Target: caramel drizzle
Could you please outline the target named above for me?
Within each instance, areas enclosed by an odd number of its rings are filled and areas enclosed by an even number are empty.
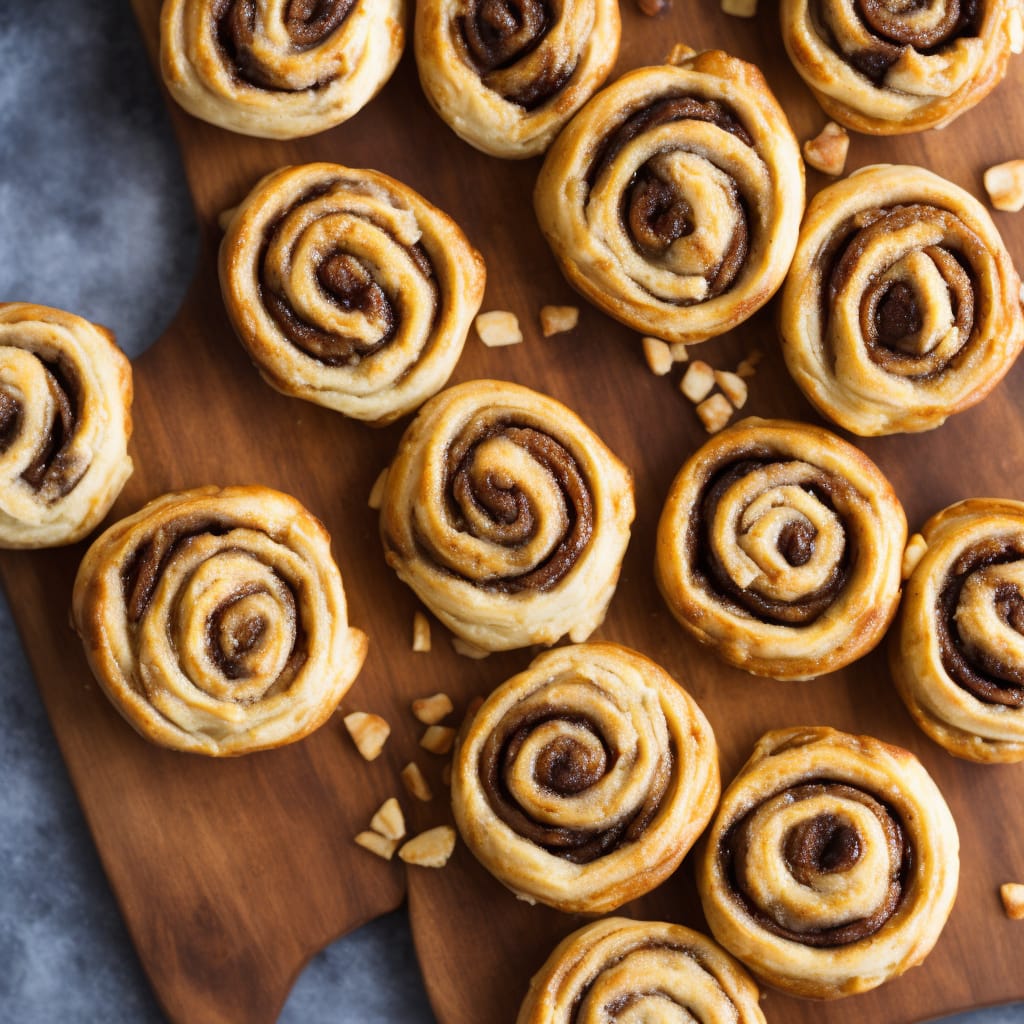
[[[622,753],[609,745],[596,724],[586,714],[547,704],[524,714],[511,710],[488,737],[482,749],[479,766],[480,783],[493,811],[514,832],[552,854],[576,864],[588,864],[622,845],[638,841],[657,814],[671,779],[675,759],[671,751],[662,755],[645,801],[632,817],[607,830],[584,830],[550,825],[536,821],[516,804],[506,782],[520,750],[535,728],[551,721],[560,721],[586,729],[600,740],[600,751],[582,745],[568,735],[558,737],[537,759],[535,780],[540,787],[562,796],[579,794],[597,783],[614,768]]]
[[[975,274],[971,268],[985,250],[984,242],[952,212],[925,204],[911,204],[860,211],[841,226],[823,256],[823,264],[832,266],[821,299],[821,315],[827,331],[837,297],[869,247],[878,239],[918,223],[931,222],[941,226],[945,236],[943,246],[929,246],[922,251],[932,260],[948,288],[956,327],[963,341],[956,354],[944,365],[915,374],[905,374],[910,380],[927,381],[958,365],[972,338],[977,316]],[[913,290],[902,282],[883,284],[880,279],[882,267],[865,292],[861,305],[860,326],[867,354],[871,361],[884,368],[911,367],[922,358],[906,345],[921,328],[923,320],[918,299]]]
[[[459,531],[470,532],[470,528],[458,505],[471,503],[487,516],[491,525],[491,538],[506,547],[516,547],[528,543],[536,530],[535,515],[528,496],[511,480],[487,478],[481,486],[474,481],[472,471],[476,449],[482,443],[500,435],[527,451],[555,480],[564,496],[568,518],[563,538],[548,558],[535,568],[523,574],[478,584],[486,588],[505,593],[517,593],[529,590],[543,592],[550,590],[571,571],[593,535],[595,517],[592,496],[576,460],[560,442],[537,429],[505,419],[474,429],[469,427],[451,446],[448,452],[446,471],[449,517]]]
[[[392,342],[403,324],[398,296],[389,296],[374,278],[369,268],[356,256],[339,249],[323,255],[316,268],[316,277],[323,296],[330,302],[346,312],[356,311],[386,325],[381,337],[376,343],[367,344],[355,338],[331,334],[306,321],[293,309],[287,296],[275,290],[267,279],[265,255],[287,217],[298,208],[327,194],[342,182],[335,181],[319,185],[302,196],[268,226],[258,259],[260,297],[274,323],[288,341],[306,354],[329,367],[345,366],[354,367]],[[441,306],[432,261],[422,244],[403,247],[417,269],[432,286],[434,304],[432,328],[436,325]]]
[[[457,18],[458,40],[464,59],[479,73],[484,84],[507,100],[531,112],[559,92],[574,73],[578,60],[577,54],[568,62],[555,53],[542,50],[539,74],[501,74],[541,48],[555,21],[549,4],[541,0],[467,0],[465,14]]]
[[[955,616],[963,586],[971,575],[992,565],[1009,563],[1024,559],[1024,539],[992,538],[963,551],[951,567],[937,599],[936,628],[943,668],[954,682],[984,703],[1016,708],[1024,707],[1024,665],[1003,661],[997,653],[966,645],[957,628]],[[995,596],[1000,616],[1016,632],[1024,634],[1024,596],[1014,586],[1007,584],[998,589]]]
[[[35,455],[20,477],[38,493],[40,498],[49,503],[55,502],[73,490],[89,467],[71,451],[78,428],[78,411],[80,403],[80,385],[77,373],[64,359],[53,362],[40,360],[44,368],[46,384],[55,405],[55,415],[43,436],[38,439],[38,447]],[[0,388],[0,452],[5,452],[13,442],[22,426],[22,405],[15,397]]]
[[[792,626],[809,625],[824,613],[847,584],[856,558],[853,535],[847,530],[844,557],[824,586],[795,602],[783,602],[737,586],[719,559],[709,532],[721,500],[732,484],[750,472],[772,463],[790,461],[773,456],[764,450],[751,449],[736,455],[736,460],[720,470],[706,486],[691,515],[688,531],[688,544],[691,563],[698,574],[702,575],[720,598],[768,623]],[[779,536],[779,550],[788,563],[795,567],[805,564],[814,553],[815,533],[802,524],[792,524]],[[837,501],[851,490],[848,482],[820,470],[817,481],[802,488],[838,514]]]
[[[677,239],[687,236],[694,230],[694,214],[688,202],[648,164],[637,171],[623,199],[623,222],[638,251],[648,257],[661,257]],[[735,114],[727,105],[716,100],[702,100],[688,96],[669,96],[657,100],[630,115],[608,138],[595,156],[586,178],[591,188],[626,146],[635,138],[664,124],[685,120],[697,120],[712,124],[754,149],[754,140]],[[710,298],[722,294],[730,287],[742,268],[750,248],[749,216],[745,199],[733,183],[731,193],[744,214],[720,263],[706,274]]]
[[[785,790],[787,801],[792,803],[824,795],[855,801],[867,807],[879,822],[885,835],[891,872],[884,898],[870,916],[836,927],[798,931],[785,927],[771,916],[769,910],[756,904],[745,884],[745,855],[755,837],[750,835],[750,825],[757,808],[753,808],[721,838],[718,853],[723,872],[747,912],[764,929],[784,939],[816,948],[833,948],[861,941],[877,933],[895,913],[903,899],[912,865],[912,852],[903,823],[893,808],[868,793],[848,785],[827,779],[819,779]],[[793,877],[806,886],[820,875],[846,871],[854,866],[863,853],[863,836],[833,814],[822,814],[791,829],[784,838],[783,856]]]
[[[211,11],[218,42],[235,76],[253,87],[279,92],[302,92],[309,88],[321,88],[327,82],[317,82],[308,87],[294,88],[272,68],[264,65],[253,50],[258,29],[256,0],[216,0]],[[291,0],[285,12],[284,25],[296,52],[304,52],[323,44],[343,23],[356,5],[357,0]]]

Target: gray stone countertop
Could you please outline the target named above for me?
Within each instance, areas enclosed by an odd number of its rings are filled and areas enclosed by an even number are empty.
[[[0,300],[28,300],[65,308],[112,327],[129,355],[137,355],[162,332],[184,293],[197,254],[197,233],[165,113],[127,3],[52,0],[42,5],[0,1]],[[39,1024],[90,1022],[145,1024],[163,1019],[131,946],[70,785],[5,602],[0,602],[0,869],[0,1021]],[[427,1024],[433,1020],[417,969],[405,913],[399,911],[339,941],[314,958],[300,978],[281,1016],[283,1022]],[[1024,1005],[952,1018],[961,1024],[1024,1024]]]

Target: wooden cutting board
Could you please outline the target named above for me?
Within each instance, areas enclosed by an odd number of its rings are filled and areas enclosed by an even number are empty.
[[[576,299],[560,276],[535,224],[529,198],[539,162],[507,163],[485,157],[456,139],[424,101],[408,51],[393,80],[370,106],[346,125],[311,139],[283,144],[235,136],[192,119],[170,105],[204,240],[195,283],[168,332],[135,364],[135,473],[112,513],[116,519],[166,490],[208,483],[264,483],[293,493],[328,524],[350,599],[352,622],[371,634],[369,661],[341,711],[364,709],[384,714],[395,730],[382,758],[369,766],[356,755],[337,717],[303,743],[225,763],[163,751],[144,742],[113,711],[92,681],[67,619],[72,580],[84,547],[37,553],[2,553],[0,570],[56,736],[141,960],[169,1017],[176,1022],[255,1024],[274,1020],[301,965],[331,939],[408,900],[418,949],[432,1003],[441,1024],[511,1024],[529,978],[555,942],[583,920],[519,903],[484,873],[462,847],[441,872],[384,864],[350,842],[384,798],[400,791],[397,770],[415,756],[439,794],[425,806],[402,798],[415,829],[450,820],[439,759],[419,750],[409,700],[442,689],[464,706],[530,662],[533,652],[520,651],[475,662],[455,655],[437,624],[433,654],[410,652],[413,597],[386,569],[366,495],[394,450],[404,423],[379,431],[269,390],[247,361],[224,316],[215,273],[218,212],[236,203],[262,174],[282,164],[324,159],[383,170],[415,187],[458,220],[488,261],[487,307],[514,310],[526,329],[525,345],[490,351],[471,337],[453,381],[489,376],[513,380],[552,394],[577,410],[635,471],[638,515],[618,591],[599,636],[634,646],[660,661],[699,700],[715,727],[728,780],[765,729],[793,724],[826,724],[873,734],[913,749],[937,779],[961,827],[963,867],[958,903],[937,947],[924,966],[872,993],[824,1007],[771,993],[763,1003],[769,1022],[895,1023],[1024,996],[1019,950],[1024,928],[1005,919],[996,894],[999,882],[1024,878],[1024,766],[982,767],[957,762],[918,734],[893,691],[882,654],[812,683],[784,684],[755,679],[725,667],[683,635],[662,604],[652,580],[655,524],[671,477],[705,435],[672,380],[649,374],[636,336]],[[985,403],[932,433],[862,443],[892,479],[914,528],[939,507],[970,495],[1024,496],[1024,376],[1018,368]],[[677,0],[669,18],[646,19],[624,1],[621,70],[662,60],[673,42],[725,48],[763,67],[802,139],[816,132],[826,120],[785,60],[770,1],[753,22],[726,17],[712,0]],[[888,141],[854,136],[849,168],[883,161],[923,163],[979,195],[984,167],[1024,153],[1024,58],[992,97],[945,131]],[[767,353],[747,404],[751,414],[815,419],[781,366],[770,309],[730,336],[705,344],[701,356],[729,368],[755,344]],[[673,879],[626,912],[704,927],[688,862]],[[581,326],[571,335],[542,340],[535,316],[544,303],[580,303]],[[1024,266],[1024,215],[994,215],[1019,266]],[[132,0],[147,47],[156,54],[159,0]],[[825,182],[811,172],[811,191]]]

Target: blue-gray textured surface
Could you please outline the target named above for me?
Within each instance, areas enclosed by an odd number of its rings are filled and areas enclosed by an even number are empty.
[[[0,0],[0,300],[31,300],[72,310],[113,328],[124,348],[133,356],[158,337],[183,295],[197,248],[196,232],[169,128],[126,3],[49,0],[44,6]],[[31,1024],[92,1022],[146,1024],[162,1019],[133,952],[69,784],[5,604],[0,604],[0,706],[3,710],[0,785],[0,1020]],[[428,1024],[432,1019],[416,968],[405,916],[395,913],[338,942],[313,960],[293,990],[281,1020],[308,1024]],[[1024,1007],[951,1018],[960,1024],[1023,1024]]]

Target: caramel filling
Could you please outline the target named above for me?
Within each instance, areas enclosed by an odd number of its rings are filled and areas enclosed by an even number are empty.
[[[574,726],[586,732],[593,742],[583,743],[570,732],[554,736],[533,763],[533,784],[539,789],[558,796],[578,796],[601,781],[615,766],[622,753],[607,742],[596,723],[581,712],[574,712],[548,704],[518,715],[513,709],[487,738],[480,756],[479,778],[488,801],[497,816],[517,834],[555,855],[578,864],[589,863],[611,852],[620,845],[637,841],[657,814],[671,779],[674,758],[669,752],[662,756],[641,805],[627,813],[612,827],[602,830],[588,830],[539,822],[522,810],[516,803],[507,781],[522,748],[535,730],[552,722]]]
[[[972,337],[979,314],[976,299],[976,276],[972,268],[984,251],[984,242],[952,212],[922,204],[863,210],[839,228],[823,257],[823,266],[831,267],[821,299],[822,318],[828,334],[834,309],[855,275],[863,275],[865,261],[879,261],[887,251],[886,242],[911,229],[925,230],[940,243],[885,257],[886,262],[870,266],[865,289],[860,296],[859,333],[869,359],[888,371],[915,380],[929,380],[957,366]]]
[[[53,502],[69,493],[82,477],[87,467],[72,450],[78,424],[78,411],[80,403],[78,377],[70,365],[60,362],[43,362],[46,384],[54,404],[54,414],[44,435],[37,439],[36,454],[21,475],[22,479],[37,492],[44,501]],[[16,438],[22,425],[23,415],[21,404],[14,396],[0,389],[0,452],[6,451]]]
[[[976,36],[978,29],[978,0],[941,0],[931,6],[919,0],[816,0],[815,17],[824,36],[830,39],[833,49],[842,55],[848,63],[877,85],[881,85],[890,68],[899,61],[905,50],[912,49],[926,55],[937,52],[958,38]],[[854,28],[849,19],[856,19]]]
[[[795,486],[810,497],[813,504],[822,508],[831,529],[842,531],[841,536],[832,539],[831,546],[841,548],[840,556],[831,559],[820,585],[791,599],[773,596],[771,586],[741,585],[725,561],[713,531],[722,504],[735,486],[743,487],[746,476],[787,463],[767,451],[752,450],[736,454],[736,460],[720,470],[705,487],[691,514],[687,539],[690,563],[718,597],[768,623],[792,626],[809,625],[828,609],[847,584],[855,561],[854,539],[842,525],[841,509],[849,503],[850,487],[847,481],[802,463],[798,484],[788,483],[771,489],[778,493],[779,501],[767,501],[772,491],[756,491],[747,507],[752,509],[758,503],[770,505],[769,513],[777,515],[790,499],[786,491]],[[814,560],[818,546],[825,541],[814,522],[796,510],[774,534],[774,547],[786,567],[800,569]]]
[[[984,646],[984,638],[963,636],[955,621],[965,585],[972,577],[991,566],[1009,565],[1024,560],[1024,539],[1000,538],[978,544],[964,551],[953,564],[939,594],[936,610],[936,630],[943,667],[950,677],[961,687],[985,703],[1017,708],[1024,707],[1024,665],[1012,657],[1013,652],[996,643],[989,647]],[[1024,595],[1009,581],[996,586],[990,596],[999,618],[1012,631],[1024,636]]]
[[[765,930],[782,938],[817,948],[839,947],[868,938],[880,930],[900,906],[910,868],[911,853],[904,827],[898,816],[890,807],[863,790],[830,780],[818,780],[783,791],[752,810],[726,833],[720,844],[719,853],[724,873],[747,911]],[[836,885],[820,884],[828,876],[850,875],[867,855],[867,839],[843,811],[842,803],[858,805],[874,817],[885,846],[883,861],[888,865],[888,878],[878,879],[878,898],[868,914],[837,925],[822,927],[813,905],[791,907],[782,885],[768,888],[777,889],[777,902],[769,906],[762,891],[765,880],[751,877],[748,862],[764,841],[763,808],[770,803],[777,812],[790,812],[804,801],[814,801],[817,807],[824,801],[835,801],[836,813],[819,810],[804,818],[794,817],[794,824],[783,831],[775,854],[776,862],[798,887],[832,893]],[[842,914],[830,906],[828,912]]]
[[[254,87],[281,92],[296,92],[324,84],[316,82],[299,85],[260,57],[258,43],[262,27],[259,22],[259,6],[255,0],[216,0],[212,11],[218,41],[236,77]],[[290,0],[284,12],[284,27],[295,51],[299,53],[321,45],[340,27],[355,6],[356,0]]]
[[[483,83],[507,100],[527,110],[534,110],[561,90],[575,70],[579,55],[565,55],[544,49],[543,44],[557,17],[546,0],[469,0],[464,6],[466,12],[456,20],[464,58],[480,73]],[[528,67],[517,69],[516,64],[533,55]]]
[[[662,256],[674,242],[691,234],[697,219],[686,198],[649,161],[636,172],[623,201],[622,219],[628,234],[638,252],[649,258]],[[592,187],[632,140],[665,124],[688,120],[710,123],[734,136],[753,149],[754,141],[734,113],[724,104],[716,100],[703,101],[689,96],[665,97],[630,115],[606,141],[597,154],[588,173],[588,184]],[[735,183],[730,181],[728,188],[732,207],[742,212],[718,262],[704,273],[709,288],[702,301],[725,292],[732,284],[742,268],[751,244],[749,220],[743,198]]]
[[[285,285],[275,286],[270,279],[265,255],[288,219],[305,205],[321,199],[342,183],[328,182],[302,196],[267,228],[258,262],[261,299],[278,329],[292,345],[327,366],[357,366],[366,358],[386,347],[402,329],[402,293],[388,294],[377,281],[372,268],[359,254],[341,248],[318,254],[314,272],[320,295],[328,303],[341,311],[360,314],[372,327],[373,340],[331,333],[304,319],[294,308]],[[402,246],[415,272],[422,276],[432,295],[434,324],[437,320],[441,305],[432,262],[423,244]],[[321,216],[330,217],[334,211],[325,208]],[[315,221],[306,226],[305,234],[315,227]],[[295,246],[301,245],[302,235],[295,239]]]
[[[448,516],[459,532],[478,533],[485,523],[487,541],[512,548],[528,543],[535,535],[538,517],[531,498],[511,476],[495,472],[482,476],[474,471],[474,460],[479,447],[494,438],[502,437],[527,452],[556,484],[563,500],[565,514],[561,539],[550,554],[538,565],[522,575],[485,582],[484,586],[501,592],[546,591],[552,588],[571,570],[591,539],[595,523],[592,496],[575,458],[559,441],[533,427],[502,420],[467,430],[451,445],[447,457]],[[470,508],[476,512],[471,523],[467,514]]]

